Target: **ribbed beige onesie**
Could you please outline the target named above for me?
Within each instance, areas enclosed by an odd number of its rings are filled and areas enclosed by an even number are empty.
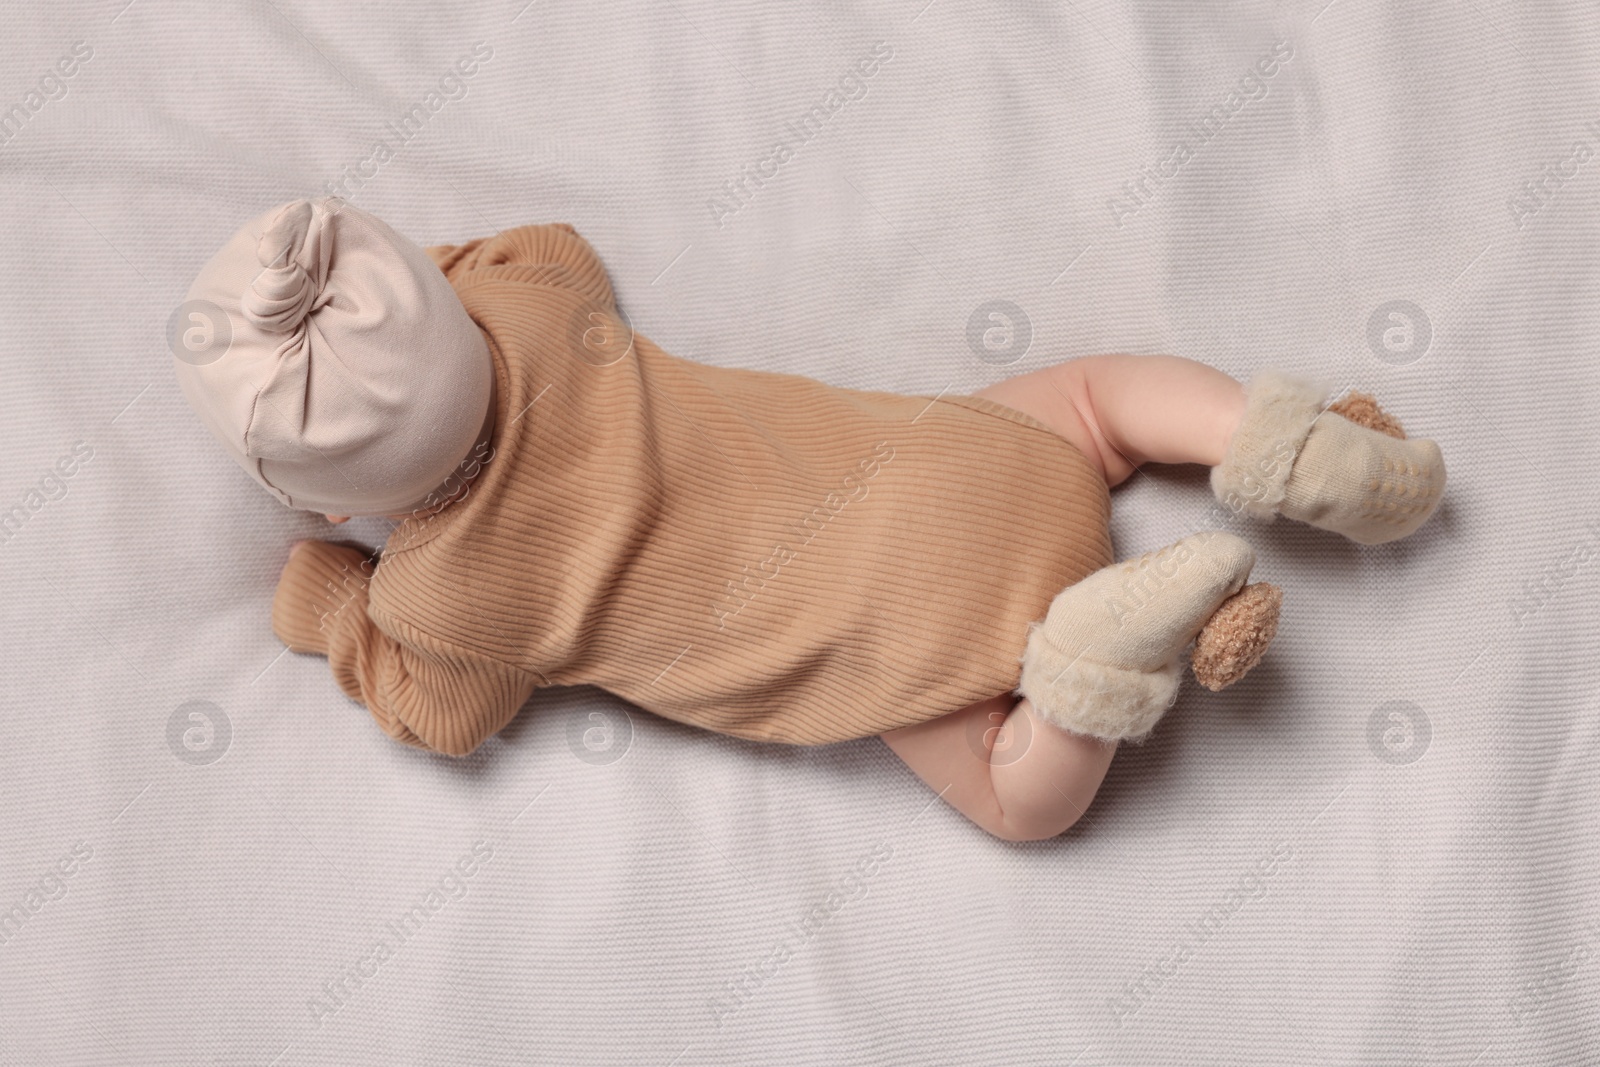
[[[601,261],[570,225],[549,223],[430,252],[488,338],[498,382],[493,450],[464,497],[430,518],[409,518],[395,529],[368,581],[353,550],[315,541],[291,557],[273,604],[273,628],[291,649],[327,654],[337,682],[401,742],[462,755],[504,727],[537,686],[593,684],[663,717],[744,738],[801,745],[840,742],[914,724],[1012,690],[1018,681],[1028,622],[1042,619],[1055,593],[1111,562],[1108,489],[1081,452],[1033,418],[984,397],[916,396],[841,388],[796,375],[704,365],[673,356],[626,328]]]

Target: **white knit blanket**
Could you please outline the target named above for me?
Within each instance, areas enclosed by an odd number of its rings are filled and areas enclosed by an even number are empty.
[[[801,4],[496,0],[482,5],[78,0],[13,6],[0,42],[0,366],[0,583],[0,1064],[678,1064],[1566,1064],[1600,1062],[1600,663],[1600,433],[1600,16],[1577,4],[1102,0],[998,4],[951,0]],[[281,653],[267,611],[290,542],[331,529],[268,498],[212,442],[179,393],[163,333],[195,270],[240,222],[275,202],[335,188],[422,243],[458,241],[524,222],[569,221],[599,249],[636,328],[679,356],[906,393],[969,392],[1002,377],[1096,351],[1166,352],[1208,361],[1241,378],[1268,364],[1373,392],[1413,433],[1440,441],[1451,479],[1439,514],[1410,540],[1367,548],[1301,525],[1235,523],[1217,510],[1200,468],[1151,468],[1114,493],[1113,537],[1124,558],[1210,525],[1244,534],[1287,597],[1280,639],[1248,681],[1215,696],[1190,684],[1149,743],[1120,753],[1088,818],[1058,840],[1021,846],[991,839],[937,799],[876,739],[813,750],[760,746],[677,726],[588,689],[539,692],[511,728],[464,762],[411,751],[386,738],[314,657]],[[387,525],[362,519],[338,534],[377,545]]]

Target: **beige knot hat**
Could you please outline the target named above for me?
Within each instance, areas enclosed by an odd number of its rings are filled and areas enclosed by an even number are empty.
[[[288,507],[337,515],[388,515],[429,508],[461,488],[456,469],[482,448],[493,432],[494,371],[484,336],[426,252],[375,217],[334,196],[288,202],[245,224],[201,270],[169,324],[168,337],[181,390],[210,432],[252,477]]]

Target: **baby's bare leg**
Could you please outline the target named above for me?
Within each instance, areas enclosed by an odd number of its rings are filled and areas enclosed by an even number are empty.
[[[1191,360],[1169,356],[1102,355],[1075,359],[999,382],[976,392],[1036,418],[1078,448],[1114,487],[1146,462],[1220,464],[1245,409],[1244,386],[1219,370]],[[1029,700],[1003,695],[934,720],[881,735],[887,744],[928,785],[980,827],[1005,840],[1035,840],[1056,836],[1075,823],[1093,799],[1116,751],[1116,744],[1069,732],[1037,717]]]
[[[883,740],[923,781],[969,819],[993,835],[1009,841],[1038,840],[1056,836],[1074,824],[1092,802],[1118,746],[1063,730],[1036,717],[1029,701],[1006,694],[929,721],[882,734]]]
[[[1244,386],[1226,374],[1207,365],[1179,357],[1160,355],[1141,356],[1112,354],[1075,359],[1001,381],[976,392],[1039,419],[1078,448],[1104,475],[1109,486],[1119,484],[1145,463],[1220,465],[1245,408]]]

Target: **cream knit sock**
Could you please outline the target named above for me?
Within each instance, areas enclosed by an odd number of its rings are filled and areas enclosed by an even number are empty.
[[[1068,587],[1055,597],[1043,622],[1030,624],[1018,692],[1029,699],[1038,715],[1063,729],[1109,741],[1142,740],[1176,699],[1180,681],[1181,653],[1223,601],[1243,587],[1256,556],[1244,540],[1222,531],[1202,531],[1130,561],[1113,564]]]
[[[1210,482],[1216,497],[1230,508],[1269,522],[1278,514],[1344,535],[1362,544],[1377,544],[1401,538],[1416,530],[1435,510],[1445,485],[1445,468],[1438,445],[1431,440],[1397,438],[1359,425],[1326,408],[1327,384],[1294,378],[1270,368],[1257,373],[1246,388],[1247,407],[1221,464],[1211,469]]]

